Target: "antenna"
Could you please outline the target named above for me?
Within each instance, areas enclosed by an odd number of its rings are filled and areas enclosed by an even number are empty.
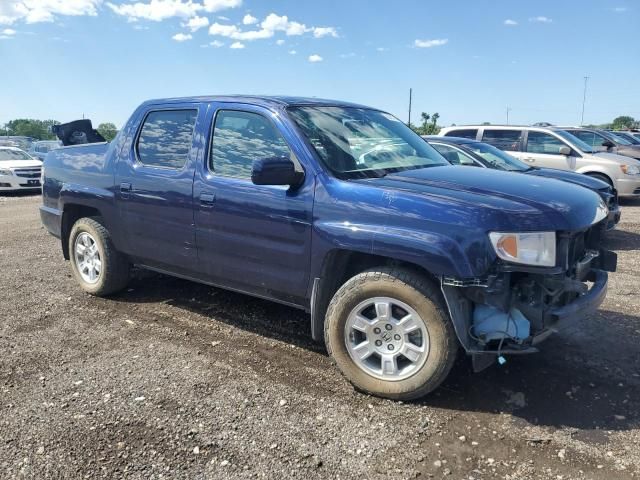
[[[412,88],[410,88],[409,91],[409,99],[408,118],[408,126],[411,127],[411,118],[412,100]]]
[[[587,84],[588,80],[590,77],[585,75],[584,80],[583,99],[582,106],[582,110],[580,126],[584,126],[584,120],[585,104],[586,100]]]

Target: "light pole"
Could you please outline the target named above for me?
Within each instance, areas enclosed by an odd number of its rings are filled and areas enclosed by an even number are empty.
[[[509,114],[512,109],[511,108],[507,106],[506,109],[506,124],[509,125]]]
[[[583,99],[582,106],[581,121],[580,126],[584,126],[584,115],[586,98],[587,84],[589,77],[590,76],[585,76],[584,79]]]

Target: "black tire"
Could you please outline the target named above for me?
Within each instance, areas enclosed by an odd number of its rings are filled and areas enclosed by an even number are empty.
[[[336,292],[328,307],[325,322],[325,342],[329,353],[343,374],[357,389],[372,395],[398,400],[412,400],[430,393],[442,383],[455,363],[459,347],[455,331],[444,306],[442,295],[435,283],[423,276],[406,269],[398,268],[379,268],[360,273],[349,280]],[[373,297],[389,297],[399,300],[414,309],[423,320],[428,334],[429,348],[426,360],[410,377],[399,380],[384,380],[370,374],[354,362],[347,348],[345,337],[346,322],[351,311],[368,298]]]
[[[72,228],[68,239],[71,268],[75,278],[85,292],[97,296],[106,296],[117,292],[125,288],[129,281],[130,265],[126,257],[115,249],[109,233],[102,223],[100,217],[85,217],[76,221]],[[76,238],[83,232],[87,233],[94,239],[101,260],[101,271],[95,283],[90,283],[85,280],[79,271],[76,260],[75,246]]]
[[[588,173],[587,175],[593,178],[595,178],[604,182],[613,187],[613,183],[609,177],[603,174],[595,173]]]

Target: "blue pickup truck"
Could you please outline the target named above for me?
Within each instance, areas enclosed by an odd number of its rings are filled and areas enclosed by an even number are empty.
[[[477,370],[507,355],[536,352],[536,345],[565,322],[580,319],[597,309],[606,295],[608,272],[616,270],[616,255],[602,248],[601,237],[606,228],[607,208],[599,195],[583,187],[552,179],[486,169],[467,169],[451,166],[439,153],[395,117],[378,109],[337,101],[285,97],[223,96],[152,100],[140,105],[112,142],[63,147],[50,152],[44,161],[42,220],[49,232],[61,239],[62,251],[82,289],[98,297],[113,294],[126,287],[132,265],[287,304],[310,312],[311,337],[324,343],[339,369],[360,390],[392,399],[412,399],[429,393],[445,379],[460,352],[467,352]]]

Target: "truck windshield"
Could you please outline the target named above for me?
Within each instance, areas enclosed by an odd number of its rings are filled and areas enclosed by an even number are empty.
[[[351,107],[305,107],[289,107],[289,113],[310,142],[327,168],[338,178],[374,178],[406,170],[449,165],[447,161],[432,147],[399,120],[391,115],[377,110]]]
[[[489,144],[478,142],[466,143],[462,145],[484,159],[489,165],[496,169],[512,171],[525,171],[531,169],[528,165],[513,157],[501,150]]]

